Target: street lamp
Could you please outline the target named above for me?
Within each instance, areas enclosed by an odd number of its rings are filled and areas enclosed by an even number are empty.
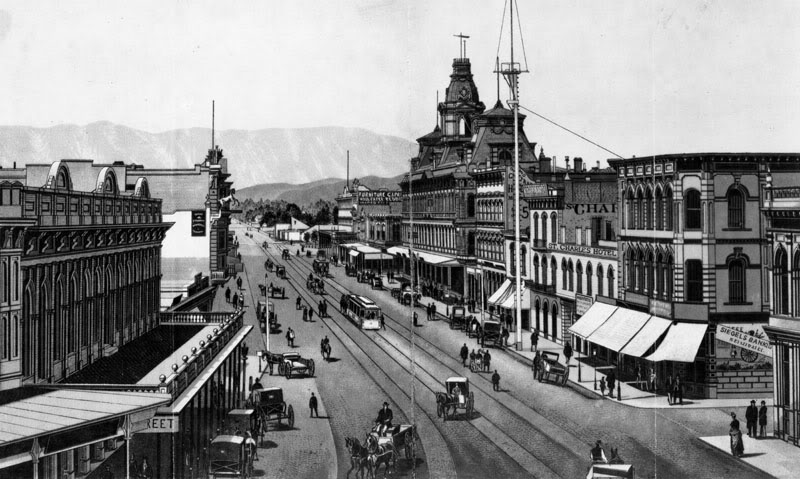
[[[596,351],[597,350],[593,349],[592,354],[593,358],[594,374],[594,390],[597,390],[597,370],[596,355]]]
[[[578,383],[581,383],[582,380],[581,375],[581,367],[580,356],[581,350],[583,346],[583,341],[581,341],[579,346],[577,349],[577,353],[578,353],[577,357],[578,367]]]

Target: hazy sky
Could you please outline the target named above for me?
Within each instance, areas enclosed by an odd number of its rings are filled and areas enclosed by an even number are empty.
[[[448,85],[452,59],[458,56],[456,33],[470,34],[467,49],[482,99],[490,109],[496,99],[494,65],[504,1],[415,1],[151,1],[26,1],[0,3],[0,55],[2,59],[0,124],[43,126],[108,120],[153,132],[210,124],[210,100],[217,102],[218,129],[252,129],[333,125],[354,126],[413,139],[430,131],[435,123],[435,93]],[[800,1],[672,1],[522,0],[519,8],[530,73],[521,77],[521,103],[589,137],[624,156],[697,151],[800,151]],[[583,156],[589,163],[612,156],[530,115],[525,132],[551,155]],[[501,44],[501,58],[507,56],[508,43]]]

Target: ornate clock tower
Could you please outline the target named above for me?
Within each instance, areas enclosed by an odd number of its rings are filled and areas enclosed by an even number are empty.
[[[485,110],[485,106],[480,100],[477,87],[474,82],[469,59],[465,55],[464,38],[469,38],[462,35],[457,35],[461,40],[460,57],[453,60],[453,71],[450,76],[451,80],[450,84],[446,90],[444,102],[439,103],[438,108],[444,140],[456,140],[469,139],[472,135],[472,119]]]

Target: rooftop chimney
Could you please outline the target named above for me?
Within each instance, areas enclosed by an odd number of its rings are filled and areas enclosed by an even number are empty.
[[[575,158],[574,159],[574,170],[575,172],[579,172],[583,171],[583,164],[582,159],[581,157],[577,157]]]
[[[568,173],[570,166],[570,158],[569,156],[565,156],[565,160],[566,170]]]
[[[552,171],[552,160],[549,158],[541,158],[539,159],[540,171],[542,173],[548,173]]]

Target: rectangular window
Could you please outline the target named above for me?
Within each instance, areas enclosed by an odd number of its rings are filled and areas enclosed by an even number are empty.
[[[703,300],[703,293],[702,262],[699,260],[687,260],[685,266],[685,290],[684,295],[687,302],[698,302]]]
[[[688,230],[697,230],[702,229],[702,213],[700,192],[696,190],[689,190],[685,196],[685,228]]]
[[[606,220],[605,223],[605,233],[603,239],[607,241],[616,241],[615,230],[614,232],[613,222],[610,220]]]
[[[603,231],[601,227],[602,223],[602,217],[593,217],[591,220],[591,236],[592,234],[591,243],[593,245],[598,245],[599,240],[603,239],[602,236]]]

